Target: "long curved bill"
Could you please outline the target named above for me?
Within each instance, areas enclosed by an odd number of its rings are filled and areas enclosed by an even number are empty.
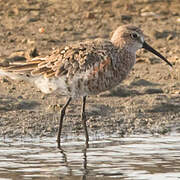
[[[172,64],[163,56],[149,45],[144,41],[143,45],[142,49],[143,48],[151,52],[162,59],[163,60],[169,65],[172,67]]]

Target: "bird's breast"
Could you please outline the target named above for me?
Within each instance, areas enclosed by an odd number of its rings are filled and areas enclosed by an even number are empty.
[[[97,94],[104,91],[112,88],[119,84],[120,82],[126,78],[129,72],[132,68],[135,62],[135,57],[133,56],[127,58],[126,56],[126,59],[122,59],[122,57],[116,57],[116,61],[113,61],[113,59],[107,58],[100,62],[96,63],[89,69],[85,72],[81,72],[81,73],[74,76],[73,81],[69,84],[71,84],[72,94],[77,95],[86,95]]]

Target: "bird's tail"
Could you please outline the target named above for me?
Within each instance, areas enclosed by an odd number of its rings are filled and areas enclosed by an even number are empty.
[[[16,61],[5,63],[1,63],[0,66],[0,76],[6,76],[12,79],[16,79],[20,80],[24,79],[25,80],[31,76],[31,71],[37,68],[40,63],[44,62],[45,58],[35,58],[30,61]]]

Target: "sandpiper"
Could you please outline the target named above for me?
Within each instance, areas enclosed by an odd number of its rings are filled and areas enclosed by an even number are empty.
[[[59,146],[60,148],[62,124],[66,109],[72,99],[82,97],[82,104],[81,117],[86,139],[86,145],[88,146],[89,138],[86,123],[85,109],[86,99],[87,95],[95,95],[99,93],[112,88],[119,84],[123,80],[125,79],[135,63],[136,59],[136,51],[141,48],[143,48],[151,52],[159,57],[169,65],[172,66],[170,62],[158,52],[145,42],[143,32],[138,27],[131,25],[124,25],[117,28],[113,34],[111,40],[99,39],[89,40],[63,46],[53,51],[51,55],[44,57],[37,57],[31,60],[21,64],[9,63],[8,65],[0,67],[0,75],[7,76],[13,79],[23,79],[34,83],[42,92],[47,93],[55,92],[68,96],[66,104],[62,107],[60,117],[57,139],[58,148]]]

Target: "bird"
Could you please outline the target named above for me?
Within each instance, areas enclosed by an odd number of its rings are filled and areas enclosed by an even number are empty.
[[[55,93],[67,96],[67,100],[65,104],[61,109],[60,114],[59,126],[57,136],[57,146],[61,148],[61,133],[66,110],[72,99],[82,98],[81,119],[85,134],[86,144],[87,148],[89,144],[89,137],[86,122],[87,119],[85,109],[87,96],[96,95],[102,92],[110,89],[116,86],[125,79],[133,67],[136,61],[136,50],[143,48],[159,57],[172,67],[172,65],[166,58],[153,48],[145,41],[143,32],[139,27],[129,24],[127,25],[122,25],[117,28],[110,39],[99,38],[66,44],[59,47],[52,51],[52,53],[44,57],[39,56],[27,61],[19,63],[11,62],[5,65],[0,64],[0,76],[7,76],[13,79],[22,79],[35,84],[43,93]]]

